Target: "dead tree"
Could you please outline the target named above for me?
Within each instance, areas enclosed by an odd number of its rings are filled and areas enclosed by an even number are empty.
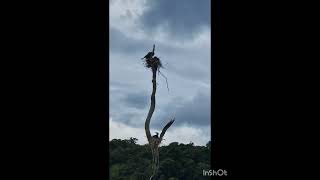
[[[174,122],[174,118],[169,121],[164,127],[161,132],[160,137],[155,137],[151,136],[150,129],[150,123],[153,113],[155,109],[156,100],[155,96],[156,92],[156,84],[157,86],[156,79],[156,74],[162,66],[160,59],[155,56],[153,58],[155,48],[154,44],[152,54],[153,52],[152,57],[147,57],[147,55],[146,54],[145,65],[146,67],[151,69],[152,71],[152,81],[153,87],[151,97],[151,103],[150,107],[145,123],[145,130],[146,134],[151,150],[153,159],[152,162],[152,174],[149,180],[155,180],[155,178],[157,171],[159,167],[159,145],[160,145],[167,130],[172,124]]]

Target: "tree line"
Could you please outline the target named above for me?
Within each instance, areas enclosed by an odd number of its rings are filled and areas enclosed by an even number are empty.
[[[191,142],[188,144],[173,142],[166,146],[159,147],[160,155],[160,163],[157,180],[195,180],[210,179],[207,177],[203,176],[203,170],[210,170],[211,148],[211,140],[204,146],[196,146]],[[149,178],[151,174],[151,165],[152,157],[150,148],[147,144],[143,145],[136,144],[138,139],[132,138],[123,140],[117,139],[109,140],[109,174],[111,180],[145,180]]]

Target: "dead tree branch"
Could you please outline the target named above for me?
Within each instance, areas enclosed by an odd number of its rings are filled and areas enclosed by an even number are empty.
[[[155,96],[156,92],[156,73],[162,66],[160,59],[155,56],[153,58],[155,48],[155,44],[153,47],[153,51],[148,53],[144,58],[145,58],[145,65],[147,68],[151,68],[152,72],[152,81],[153,87],[151,97],[151,103],[150,107],[145,123],[145,132],[150,146],[153,159],[152,162],[152,169],[153,171],[151,176],[149,180],[155,180],[155,178],[157,171],[159,167],[159,146],[168,128],[173,124],[174,120],[174,118],[166,124],[166,125],[163,129],[160,135],[160,137],[155,137],[151,136],[150,129],[150,123],[153,113],[155,109],[156,100]]]

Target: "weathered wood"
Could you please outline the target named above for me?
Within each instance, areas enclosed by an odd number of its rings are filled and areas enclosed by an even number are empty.
[[[151,96],[151,103],[150,107],[145,123],[145,130],[148,141],[150,143],[152,136],[151,138],[150,128],[150,124],[151,118],[155,109],[156,97],[155,99],[156,89],[156,69],[155,71],[153,67],[152,71],[153,73],[152,84],[153,82],[153,88]]]
[[[159,147],[167,129],[171,126],[174,121],[174,118],[166,124],[161,133],[159,138],[152,137],[150,131],[150,124],[153,113],[155,109],[156,100],[155,96],[156,92],[156,73],[159,67],[158,67],[156,63],[153,63],[155,64],[151,66],[152,74],[152,81],[153,87],[151,97],[151,103],[147,117],[145,123],[145,132],[150,146],[153,159],[152,160],[152,172],[153,172],[149,180],[155,180],[155,178],[157,171],[159,167]],[[153,53],[154,51],[155,45],[154,47],[153,45]],[[152,59],[148,59],[146,60],[152,61]]]

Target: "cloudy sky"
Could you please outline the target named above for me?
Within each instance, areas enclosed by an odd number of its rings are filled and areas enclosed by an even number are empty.
[[[165,68],[160,70],[168,78],[169,92],[167,88],[165,79],[161,76],[157,76],[156,108],[151,121],[151,133],[160,132],[163,127],[173,116],[176,120],[166,133],[162,144],[166,145],[172,142],[188,143],[192,141],[195,145],[205,145],[210,139],[211,99],[210,90],[211,86],[210,71],[211,57],[210,0],[110,0],[110,50],[110,107],[110,134],[109,139],[126,139],[132,137],[138,138],[138,144],[145,144],[147,141],[144,130],[144,122],[150,106],[150,97],[152,90],[152,74],[150,70],[145,68],[141,59],[148,52],[152,50],[152,45],[156,45],[155,55],[160,58]]]

